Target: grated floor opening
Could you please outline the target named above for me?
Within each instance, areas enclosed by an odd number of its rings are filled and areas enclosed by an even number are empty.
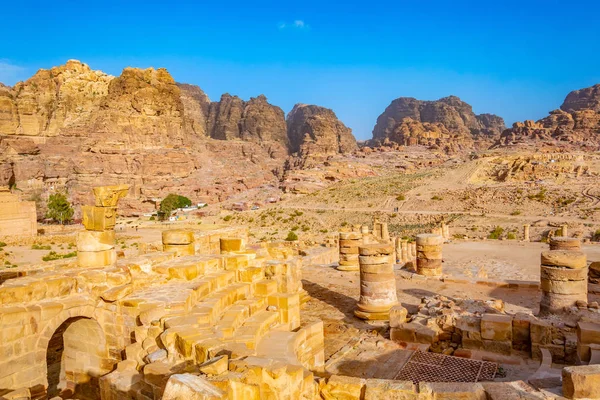
[[[398,373],[395,379],[402,380],[411,381],[415,383],[422,382],[472,382],[489,381],[494,379],[497,369],[497,364],[492,362],[474,360],[434,353],[424,352],[417,350],[413,354],[409,360]]]

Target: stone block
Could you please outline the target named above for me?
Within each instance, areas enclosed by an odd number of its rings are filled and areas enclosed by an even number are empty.
[[[586,344],[600,344],[600,323],[586,322],[578,322],[577,327],[577,337],[579,342]]]
[[[183,399],[190,400],[218,400],[227,398],[227,393],[211,384],[209,381],[199,376],[185,373],[187,374],[176,374],[171,376],[167,382],[162,398],[164,400],[179,400]]]
[[[189,230],[177,229],[167,230],[162,232],[162,240],[163,244],[174,245],[187,245],[194,242],[194,235],[193,231]]]
[[[163,244],[163,251],[175,253],[175,255],[179,257],[184,256],[191,256],[195,254],[195,247],[193,243],[188,244]]]
[[[354,399],[358,400],[362,398],[363,392],[366,382],[364,379],[346,376],[332,375],[321,389],[322,394],[328,399],[345,399],[349,400]]]
[[[97,251],[110,250],[115,247],[115,230],[111,230],[107,231],[82,231],[77,233],[77,251],[89,251],[93,252]]]
[[[209,375],[217,375],[222,374],[228,371],[229,356],[223,355],[210,360],[199,366],[199,370],[203,373]]]
[[[96,267],[101,267],[112,266],[116,265],[117,259],[116,252],[113,248],[112,250],[94,251],[78,251],[77,256],[77,262],[79,266],[83,268]]]
[[[220,238],[220,249],[221,253],[236,252],[245,250],[245,240],[241,238]]]
[[[551,266],[568,268],[575,269],[587,267],[587,259],[586,254],[578,251],[556,250],[551,250],[549,251],[545,251],[541,253],[541,265],[546,266]]]
[[[366,387],[364,396],[364,400],[380,400],[384,399],[389,400],[417,400],[419,397],[415,385],[410,381],[401,381],[382,379],[366,379]]]
[[[434,400],[485,400],[487,399],[485,391],[483,387],[480,383],[453,383],[449,382],[429,383],[421,382],[419,385],[419,391],[421,395]]]
[[[551,343],[552,339],[552,334],[553,326],[548,322],[537,318],[530,321],[530,327],[531,343],[536,344],[545,345]]]
[[[408,312],[407,309],[400,305],[394,305],[390,310],[390,327],[392,328],[396,328],[405,323],[406,321],[407,316]]]
[[[530,321],[533,317],[527,314],[518,313],[513,317],[512,324],[512,336],[513,344],[518,345],[528,345],[531,343],[530,328]]]
[[[98,231],[113,230],[116,223],[116,207],[107,207],[85,206],[81,206],[82,214],[82,222],[86,230],[91,231]]]
[[[481,336],[484,340],[507,341],[512,341],[512,316],[500,314],[483,314],[481,321]]]
[[[483,350],[490,352],[499,354],[510,355],[512,350],[512,341],[507,341],[491,340],[483,339]]]
[[[600,365],[589,365],[585,366],[571,366],[563,368],[562,372],[563,382],[563,395],[569,399],[596,399],[600,398]]]
[[[482,382],[481,384],[486,392],[488,400],[510,400],[514,399],[525,400],[542,400],[547,398],[542,393],[537,391],[532,387],[522,381],[515,381],[511,382]]]

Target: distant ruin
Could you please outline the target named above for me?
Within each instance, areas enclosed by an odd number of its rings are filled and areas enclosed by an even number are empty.
[[[37,225],[36,204],[32,201],[20,201],[18,196],[11,193],[8,188],[0,187],[0,237],[5,236],[23,236],[25,237],[37,235]]]

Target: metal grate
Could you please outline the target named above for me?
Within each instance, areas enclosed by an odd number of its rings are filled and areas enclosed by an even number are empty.
[[[422,382],[476,382],[493,380],[497,370],[497,364],[492,362],[473,360],[440,354],[420,351],[416,350],[409,360],[397,374],[395,379],[411,381],[415,383]]]

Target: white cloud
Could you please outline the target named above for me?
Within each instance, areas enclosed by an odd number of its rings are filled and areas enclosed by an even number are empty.
[[[295,20],[291,23],[281,22],[278,25],[279,30],[288,29],[308,30],[311,27],[302,20]]]
[[[21,80],[27,79],[28,76],[26,68],[16,65],[5,59],[0,59],[0,82],[11,86]]]

